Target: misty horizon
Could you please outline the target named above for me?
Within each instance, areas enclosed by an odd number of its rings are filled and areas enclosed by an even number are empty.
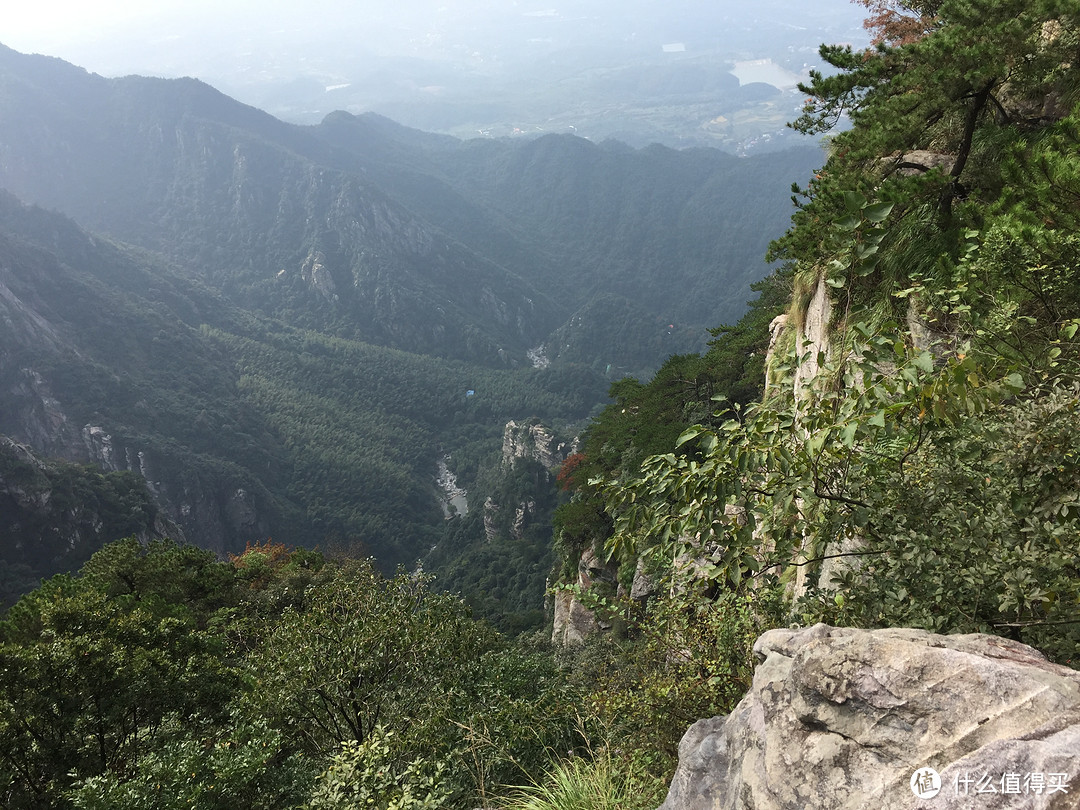
[[[48,2],[14,16],[0,41],[17,50],[54,56],[105,76],[139,75],[198,78],[229,95],[292,123],[314,124],[334,110],[379,113],[411,127],[467,137],[569,132],[597,140],[614,137],[640,147],[654,141],[674,146],[710,145],[742,153],[775,140],[774,149],[798,137],[783,130],[803,101],[795,86],[817,62],[817,47],[824,42],[866,43],[860,8],[845,0],[822,0],[812,5],[779,0],[754,5],[640,2],[616,5],[581,0],[552,4],[500,3],[484,0],[449,5],[425,0],[364,8],[337,0],[303,5],[282,1],[268,4],[166,3],[136,10],[105,2],[90,7]]]

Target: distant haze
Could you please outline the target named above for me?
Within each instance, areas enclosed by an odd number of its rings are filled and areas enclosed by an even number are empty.
[[[380,112],[411,126],[465,136],[567,131],[598,139],[614,137],[641,144],[655,140],[675,145],[713,144],[736,152],[771,132],[776,138],[801,103],[793,86],[817,60],[817,46],[823,42],[866,43],[861,24],[862,9],[846,0],[762,0],[752,4],[728,1],[584,0],[401,0],[394,2],[358,0],[155,0],[149,4],[119,0],[42,0],[5,10],[0,42],[19,51],[49,54],[105,75],[195,76],[248,103],[295,122],[314,123],[335,109]],[[740,93],[732,79],[761,86]]]

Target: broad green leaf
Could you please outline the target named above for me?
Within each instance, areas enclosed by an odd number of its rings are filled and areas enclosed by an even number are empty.
[[[861,193],[850,191],[845,191],[843,195],[845,206],[848,212],[852,214],[856,214],[866,206],[867,202],[866,198]]]
[[[928,351],[920,351],[913,357],[912,361],[914,366],[925,373],[933,373],[933,357]]]
[[[687,429],[679,436],[676,442],[676,447],[680,447],[687,442],[697,437],[702,432],[701,428],[696,426]]]
[[[841,431],[841,441],[844,446],[850,448],[854,445],[854,440],[858,425],[856,422],[851,422],[843,427]]]
[[[892,211],[894,204],[890,202],[883,202],[866,206],[863,210],[863,214],[868,221],[876,224],[884,221]]]

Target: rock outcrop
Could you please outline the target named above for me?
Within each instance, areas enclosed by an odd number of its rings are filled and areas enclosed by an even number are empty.
[[[104,473],[85,466],[40,458],[29,446],[0,435],[0,608],[6,607],[21,595],[36,587],[43,578],[78,568],[106,542],[133,535],[144,541],[169,537],[183,539],[179,527],[158,509],[140,477],[130,471]]]
[[[331,272],[326,265],[326,256],[320,251],[312,251],[302,265],[301,272],[302,279],[309,285],[311,289],[315,290],[324,298],[329,301],[334,301],[338,300],[335,281]]]
[[[501,537],[508,540],[523,541],[528,529],[549,519],[552,505],[552,486],[558,469],[570,454],[576,451],[576,440],[568,441],[559,439],[551,429],[534,419],[524,422],[508,421],[504,429],[500,469],[503,479],[502,485],[487,497],[483,506],[485,535],[490,543]]]
[[[751,690],[730,715],[700,721],[689,728],[680,745],[680,762],[662,810],[838,810],[842,808],[1053,808],[1057,810],[1080,809],[1080,672],[1049,663],[1038,651],[1017,642],[982,634],[943,636],[915,629],[859,630],[818,626],[797,630],[773,630],[761,636],[754,647],[759,663]]]
[[[182,462],[164,454],[141,448],[130,440],[110,434],[100,426],[87,425],[83,431],[83,440],[90,463],[106,471],[129,471],[139,474],[163,513],[176,527],[173,539],[192,543],[222,555],[239,549],[245,544],[258,541],[269,534],[270,524],[263,507],[269,499],[265,491],[256,492],[244,487],[243,481],[210,481],[187,470]]]
[[[502,453],[502,464],[504,469],[511,469],[515,467],[519,459],[534,460],[550,472],[556,471],[569,455],[575,451],[573,442],[560,441],[551,430],[542,424],[531,422],[519,423],[511,420],[505,424]]]
[[[806,391],[812,387],[821,370],[819,358],[827,364],[832,354],[832,335],[830,330],[833,316],[833,306],[825,276],[823,274],[818,280],[813,294],[802,316],[802,321],[796,334],[796,356],[805,359],[796,366],[793,380],[796,402],[803,402],[807,399]]]
[[[556,593],[555,599],[552,643],[564,646],[579,644],[591,635],[611,627],[598,619],[594,611],[585,606],[576,596],[573,591],[561,590]],[[615,564],[605,562],[591,549],[586,549],[579,560],[577,578],[575,583],[581,591],[587,591],[599,582],[605,582],[611,591],[615,589],[617,572]]]

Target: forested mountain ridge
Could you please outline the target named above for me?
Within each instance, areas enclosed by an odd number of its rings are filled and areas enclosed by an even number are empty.
[[[27,206],[3,193],[0,205],[0,430],[42,453],[110,470],[137,472],[187,540],[225,554],[269,536],[376,555],[384,566],[413,562],[439,540],[444,527],[434,482],[437,458],[452,453],[454,467],[470,487],[489,455],[497,466],[503,426],[508,419],[539,415],[554,421],[581,420],[603,393],[600,377],[576,367],[507,370],[413,354],[291,327],[243,310],[159,257],[88,234],[62,215]],[[14,564],[29,554],[47,574],[61,559],[24,549],[9,560]]]
[[[269,314],[307,317],[309,326],[336,327],[347,336],[441,354],[454,353],[494,364],[503,345],[520,354],[557,322],[553,304],[529,284],[430,229],[360,177],[335,171],[320,160],[327,150],[307,133],[240,105],[195,80],[103,79],[57,61],[5,52],[5,65],[22,71],[6,74],[5,167],[0,183],[25,200],[60,210],[90,228],[168,255],[246,305],[257,303]]]
[[[0,800],[14,808],[72,810],[310,807],[314,810],[575,807],[583,794],[604,810],[654,810],[684,755],[665,807],[742,808],[748,795],[772,809],[911,806],[913,776],[941,768],[944,805],[970,805],[978,781],[1019,802],[1071,809],[1080,779],[1080,701],[1075,670],[1080,660],[1080,236],[1080,9],[1073,0],[863,0],[880,48],[823,48],[838,73],[812,77],[802,129],[817,130],[849,113],[854,127],[834,135],[828,162],[804,188],[790,231],[773,248],[785,266],[757,286],[761,296],[736,326],[717,329],[707,353],[672,355],[651,380],[621,379],[556,478],[573,496],[558,511],[559,599],[588,631],[558,650],[538,636],[502,639],[418,569],[383,578],[368,564],[265,541],[224,559],[193,546],[128,538],[101,548],[76,575],[54,577],[19,601],[0,622]],[[581,392],[599,376],[573,363],[512,372],[402,352],[295,327],[239,308],[215,291],[196,330],[175,329],[186,353],[221,352],[217,374],[235,389],[232,430],[230,453],[268,424],[294,468],[310,465],[294,482],[337,502],[307,501],[308,517],[327,517],[358,490],[331,486],[364,445],[369,399],[404,384],[416,410],[400,409],[388,444],[419,435],[412,457],[428,460],[452,439],[471,465],[497,431],[514,457],[525,443],[501,427],[506,416],[541,402],[568,422],[588,404]],[[194,291],[188,272],[83,231],[63,217],[11,201],[1,325],[16,324],[30,340],[0,343],[43,367],[64,350],[105,344],[113,326],[76,343],[78,307],[47,306],[49,285],[76,289],[92,307],[115,274],[176,279],[158,287]],[[497,470],[506,484],[541,475],[534,458]],[[120,308],[164,330],[170,309]],[[93,274],[66,267],[61,254],[83,265],[101,249],[110,259]],[[132,396],[118,371],[100,402]],[[526,419],[524,429],[550,450],[549,431]],[[123,353],[146,351],[145,341],[126,340]]]
[[[764,162],[706,149],[674,150],[657,145],[637,151],[612,140],[598,144],[568,135],[548,135],[524,142],[479,140],[465,142],[412,132],[375,115],[353,116],[339,112],[327,117],[313,132],[336,147],[356,155],[357,165],[428,220],[472,243],[481,238],[485,247],[512,267],[540,256],[548,262],[540,271],[575,301],[588,301],[598,294],[617,294],[632,302],[651,301],[676,321],[703,324],[734,322],[743,311],[750,284],[760,277],[754,227],[774,221],[784,204],[767,189],[757,189]],[[811,145],[772,156],[767,171],[782,176],[804,176],[821,154]],[[484,230],[478,233],[463,212],[472,211]],[[720,272],[700,273],[694,268],[714,267]],[[499,241],[506,230],[516,241]]]
[[[640,323],[632,341],[606,341],[578,353],[631,372],[653,368],[670,352],[701,348],[707,326],[739,316],[751,283],[766,272],[761,256],[768,239],[780,233],[787,216],[785,189],[793,176],[805,176],[818,158],[815,148],[742,160],[708,150],[602,148],[568,136],[529,142],[459,141],[408,130],[375,117],[334,113],[316,128],[291,126],[235,102],[194,80],[104,79],[51,59],[3,50],[0,61],[3,76],[0,183],[22,199],[65,212],[85,227],[164,253],[247,307],[337,334],[401,348],[498,364],[527,362],[524,355],[601,294],[620,296],[623,319]],[[750,221],[750,209],[765,217]]]
[[[557,427],[581,424],[612,378],[650,370],[672,352],[699,347],[715,318],[735,317],[765,265],[760,257],[771,227],[743,216],[756,206],[779,233],[788,208],[783,188],[812,165],[816,149],[741,160],[709,150],[632,149],[562,136],[519,142],[470,142],[413,131],[376,116],[331,115],[319,126],[295,127],[238,103],[196,80],[104,79],[59,60],[0,49],[0,184],[30,207],[5,197],[0,208],[8,318],[3,356],[4,432],[44,453],[141,473],[188,540],[225,553],[265,537],[374,553],[385,566],[414,561],[439,542],[444,528],[434,477],[443,458],[479,508],[486,498],[473,485],[498,464],[498,446],[506,421],[538,417]],[[485,537],[476,515],[455,537],[467,545]],[[532,572],[537,604],[544,577]]]
[[[813,74],[804,115],[793,125],[808,132],[827,132],[846,114],[855,126],[830,135],[830,159],[805,187],[796,187],[799,206],[788,231],[771,249],[786,264],[766,289],[788,288],[769,330],[757,320],[757,347],[769,346],[759,397],[727,389],[718,408],[691,385],[671,396],[671,382],[689,376],[674,363],[643,388],[623,387],[618,404],[590,426],[571,481],[576,499],[563,510],[557,532],[572,582],[577,554],[602,553],[625,585],[640,566],[677,579],[688,567],[671,562],[695,558],[703,591],[753,599],[769,582],[777,587],[797,620],[868,626],[905,625],[945,632],[991,632],[1034,644],[1060,661],[1076,663],[1080,640],[1080,471],[1078,330],[1080,326],[1076,199],[1080,185],[1077,59],[1080,25],[1075,4],[1045,0],[1035,3],[960,2],[895,4],[865,0],[878,47],[858,53],[844,46],[823,46],[822,55],[838,72]]]

